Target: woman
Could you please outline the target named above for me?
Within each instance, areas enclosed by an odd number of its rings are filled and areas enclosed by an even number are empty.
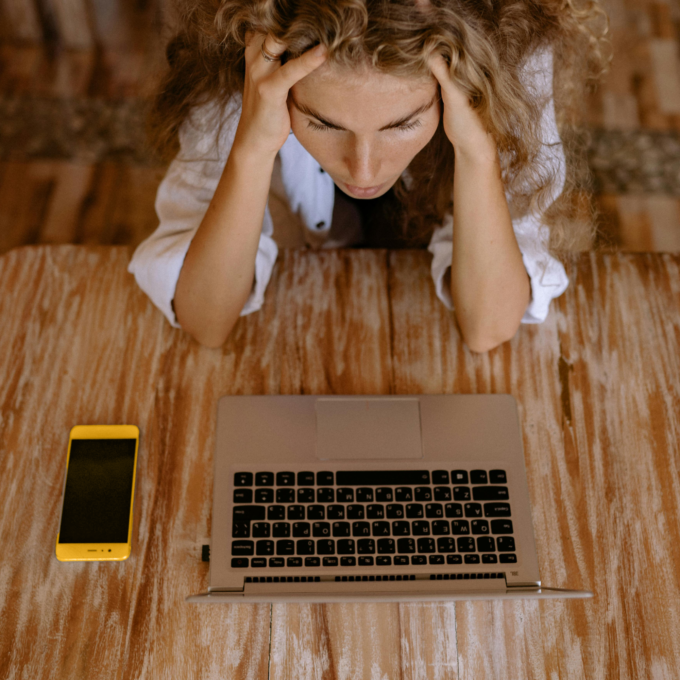
[[[513,337],[521,323],[540,323],[546,318],[550,301],[569,285],[559,257],[589,241],[594,221],[569,221],[570,199],[579,158],[575,134],[563,145],[558,133],[553,102],[553,55],[559,55],[562,65],[562,131],[573,132],[588,75],[604,72],[607,17],[597,3],[572,0],[326,0],[201,0],[184,16],[182,32],[168,45],[170,69],[153,110],[159,148],[179,151],[160,187],[156,204],[161,226],[137,250],[129,266],[139,284],[174,326],[182,327],[204,346],[223,345],[238,317],[260,308],[277,252],[267,200],[275,158],[280,157],[284,185],[292,209],[300,213],[309,231],[334,236],[330,243],[347,246],[352,238],[337,231],[337,209],[343,196],[356,207],[389,196],[402,208],[398,218],[407,237],[428,236],[436,294],[454,313],[466,345],[482,353]],[[360,227],[369,233],[374,225],[369,219]],[[571,175],[564,151],[569,151]]]

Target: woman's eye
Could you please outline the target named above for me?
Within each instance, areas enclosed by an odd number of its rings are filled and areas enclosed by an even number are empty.
[[[308,127],[311,129],[319,131],[325,131],[333,129],[323,124],[317,124],[310,120],[308,120]]]
[[[420,126],[421,124],[420,120],[416,120],[411,123],[406,125],[402,125],[395,128],[394,129],[401,131],[409,131],[414,129]]]

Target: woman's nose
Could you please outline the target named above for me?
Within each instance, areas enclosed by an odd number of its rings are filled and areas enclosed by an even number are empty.
[[[353,145],[348,149],[345,161],[353,183],[357,186],[362,187],[368,187],[376,185],[379,175],[381,162],[379,150],[370,140],[357,139]]]

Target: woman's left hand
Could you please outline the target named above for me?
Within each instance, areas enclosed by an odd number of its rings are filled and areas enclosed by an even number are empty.
[[[473,109],[467,96],[459,88],[450,76],[448,67],[442,55],[435,52],[430,59],[429,64],[432,73],[439,82],[444,110],[443,115],[444,129],[456,152],[468,153],[476,157],[483,157],[488,156],[492,159],[497,158],[497,149],[494,139],[487,131],[479,116]]]

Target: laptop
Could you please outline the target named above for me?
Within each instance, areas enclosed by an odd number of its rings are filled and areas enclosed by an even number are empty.
[[[209,581],[208,592],[186,598],[194,603],[237,602],[430,601],[473,599],[593,597],[591,592],[544,587],[540,580],[516,401],[511,395],[278,396],[225,396],[218,400]]]

